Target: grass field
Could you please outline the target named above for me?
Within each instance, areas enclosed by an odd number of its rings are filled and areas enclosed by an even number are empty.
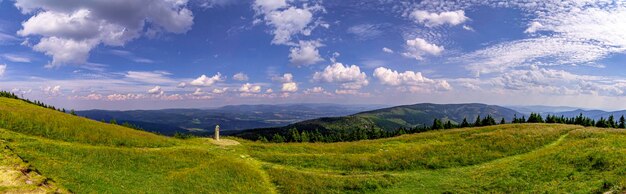
[[[0,193],[15,189],[42,191],[54,190],[81,193],[441,193],[600,193],[610,191],[623,192],[626,185],[626,132],[621,130],[588,128],[570,125],[544,124],[515,124],[426,132],[385,139],[340,143],[301,143],[271,144],[235,139],[240,145],[218,145],[207,139],[199,138],[180,140],[93,121],[38,107],[14,100],[0,98],[0,148],[5,148],[0,156],[7,159],[0,163],[1,176],[16,175],[8,180],[0,180]],[[32,173],[31,184],[24,184],[29,178],[12,172],[16,171]]]

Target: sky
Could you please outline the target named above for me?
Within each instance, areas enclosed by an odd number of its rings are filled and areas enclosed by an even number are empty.
[[[510,0],[504,1],[489,0],[453,1],[339,0],[62,0],[49,1],[29,0],[0,0],[0,90],[10,91],[27,98],[70,109],[111,109],[115,110],[181,108],[205,108],[236,104],[318,103],[395,105],[421,103],[481,103],[501,105],[532,105],[569,106],[610,110],[626,109],[626,27],[626,1],[565,0],[559,1]]]

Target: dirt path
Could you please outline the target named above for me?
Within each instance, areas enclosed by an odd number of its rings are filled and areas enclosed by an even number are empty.
[[[0,142],[0,193],[71,193],[65,190],[60,189],[53,183],[46,178],[36,172],[30,170],[28,164],[23,161],[19,156],[15,155],[9,147]]]

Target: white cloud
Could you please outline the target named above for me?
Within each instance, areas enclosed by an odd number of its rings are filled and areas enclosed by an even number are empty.
[[[170,0],[162,1],[142,0],[128,1],[124,0],[72,1],[51,1],[17,0],[14,5],[25,14],[35,14],[22,24],[22,29],[17,32],[19,36],[42,36],[40,42],[34,45],[33,49],[50,56],[54,59],[47,67],[54,67],[66,64],[84,64],[88,59],[90,51],[100,44],[112,46],[121,46],[129,41],[139,37],[144,33],[144,29],[163,31],[174,33],[184,33],[188,31],[193,23],[193,16],[191,11],[186,8],[187,0]]]
[[[71,97],[74,99],[83,100],[99,100],[103,99],[103,96],[100,94],[94,93],[90,93],[92,94],[89,94],[85,96],[75,96]]]
[[[383,52],[388,53],[394,53],[394,51],[393,50],[386,47],[383,47],[382,50]]]
[[[168,77],[167,76],[171,75],[171,73],[164,71],[153,71],[149,72],[137,71],[128,71],[124,76],[129,79],[135,81],[146,83],[161,84],[168,84],[175,83],[175,81]]]
[[[133,94],[129,93],[127,94],[111,94],[106,96],[106,99],[109,101],[118,101],[135,100],[145,98],[145,96],[141,94]]]
[[[60,90],[61,86],[59,85],[55,85],[57,86],[48,86],[44,88],[43,87],[43,91],[46,95],[51,96],[57,96],[61,94],[61,88]]]
[[[324,46],[318,41],[299,41],[299,47],[294,47],[290,49],[289,59],[292,64],[299,66],[303,66],[315,64],[325,60],[319,55],[318,47]]]
[[[238,73],[234,75],[233,74],[233,79],[239,81],[248,81],[249,79],[248,75],[245,74],[241,72]]]
[[[607,56],[610,52],[607,48],[587,42],[567,39],[568,38],[544,37],[526,39],[502,43],[491,46],[484,49],[465,54],[460,57],[451,59],[454,62],[463,63],[467,69],[479,76],[480,74],[502,72],[514,67],[523,66],[530,64],[563,65],[574,65],[578,64],[583,65],[594,62]]]
[[[191,94],[195,96],[200,96],[205,94],[205,92],[203,92],[201,88],[196,88],[194,92]]]
[[[423,24],[428,27],[433,27],[448,24],[452,26],[458,25],[464,23],[470,19],[465,16],[465,12],[462,10],[452,11],[437,13],[432,13],[427,11],[419,10],[415,10],[409,15],[413,20],[418,23]]]
[[[475,31],[472,27],[467,25],[463,25],[462,28],[468,31],[470,31],[474,32]]]
[[[261,90],[261,86],[257,85],[253,85],[249,83],[245,83],[247,84],[243,84],[239,89],[240,92],[245,93],[259,93]]]
[[[409,86],[409,90],[416,91],[442,90],[451,90],[452,88],[448,82],[444,80],[435,80],[424,77],[420,72],[407,71],[400,73],[396,71],[382,67],[380,67],[374,70],[373,76],[377,78],[383,85],[396,86]]]
[[[425,40],[420,38],[416,38],[411,40],[406,40],[406,52],[402,54],[406,57],[408,57],[413,58],[417,60],[422,60],[424,55],[428,54],[431,55],[438,55],[442,52],[444,51],[444,47],[429,43]]]
[[[255,0],[254,5],[253,5],[257,13],[267,13],[271,12],[280,8],[283,8],[287,6],[287,4],[286,0]]]
[[[369,84],[366,74],[360,70],[359,66],[353,65],[349,66],[345,66],[341,63],[335,63],[328,66],[321,72],[315,72],[313,76],[313,81],[332,83],[337,83],[341,84],[341,87],[345,89],[350,89],[357,90]]]
[[[274,37],[271,44],[292,44],[291,42],[292,36],[300,34],[306,36],[310,35],[311,32],[316,25],[311,25],[314,20],[313,16],[315,12],[322,10],[322,7],[318,6],[299,8],[291,6],[287,7],[286,3],[280,0],[275,2],[269,3],[269,1],[257,0],[255,3],[255,7],[258,15],[263,15],[265,23],[273,28],[272,33]]]
[[[531,23],[528,28],[523,32],[527,33],[534,33],[544,27],[541,23],[534,21],[536,22],[531,22]]]
[[[270,87],[269,89],[267,89],[265,93],[273,93],[273,91]]]
[[[315,87],[307,89],[303,92],[306,94],[321,94],[330,95],[332,94],[324,89],[325,88],[319,87]]]
[[[493,85],[504,89],[518,91],[523,91],[531,93],[551,94],[560,95],[573,95],[586,94],[610,96],[616,96],[623,95],[626,90],[626,82],[619,80],[605,77],[597,76],[580,75],[561,70],[547,69],[533,65],[528,69],[513,70],[491,79]]]
[[[284,83],[283,82],[281,91],[286,92],[296,92],[298,89],[297,84],[294,82],[287,82],[289,83]]]
[[[221,75],[222,74],[218,72],[217,74],[211,77],[207,77],[206,75],[202,75],[196,79],[190,82],[189,84],[193,86],[204,86],[206,87],[211,86],[215,83],[221,81],[225,80],[224,79]]]
[[[212,93],[217,94],[222,94],[228,91],[228,88],[214,88],[212,91]]]
[[[313,10],[291,7],[287,9],[282,11],[277,11],[270,13],[267,17],[269,24],[272,25],[276,28],[274,32],[275,37],[274,38],[273,43],[279,44],[283,44],[289,42],[292,36],[296,34],[301,34],[306,36],[310,35],[310,29],[307,29],[307,27],[313,20]]]
[[[284,83],[289,82],[293,82],[293,75],[290,73],[284,73],[286,74],[282,74],[284,75],[280,77],[272,77],[272,80],[275,81],[276,81]]]
[[[281,91],[284,92],[296,92],[298,89],[297,82],[296,84],[293,80],[293,75],[290,73],[286,73],[281,77],[273,77],[272,80],[277,81],[282,83],[282,86]]]
[[[176,86],[179,88],[185,88],[187,85],[187,83],[185,82],[181,82]]]
[[[31,59],[27,57],[18,55],[10,54],[3,54],[2,57],[12,62],[23,63],[30,63],[31,61]]]
[[[4,76],[4,73],[5,75],[7,65],[5,64],[0,64],[0,77]]]
[[[155,87],[148,90],[148,93],[151,94],[160,95],[164,94],[164,92],[160,86],[155,86]]]

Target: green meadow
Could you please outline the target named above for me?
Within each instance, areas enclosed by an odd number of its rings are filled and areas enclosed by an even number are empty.
[[[335,143],[264,143],[230,138],[241,143],[236,145],[215,144],[211,139],[203,138],[177,139],[90,120],[6,98],[0,98],[0,148],[6,148],[1,152],[0,172],[10,172],[2,169],[16,169],[27,174],[11,180],[0,180],[0,192],[47,191],[82,193],[585,193],[624,192],[626,184],[626,131],[615,129],[603,129],[561,124],[510,124],[485,127],[432,131],[383,139]],[[11,183],[27,180],[31,182],[25,186]]]

